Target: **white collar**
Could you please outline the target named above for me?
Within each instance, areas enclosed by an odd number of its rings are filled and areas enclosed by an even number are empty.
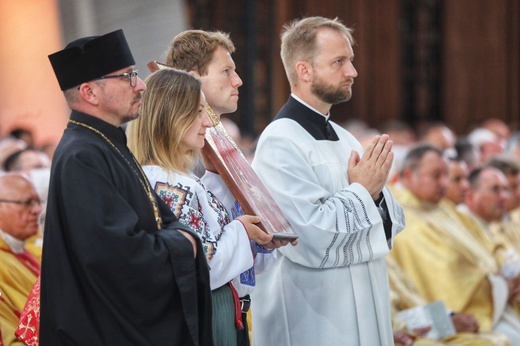
[[[13,253],[18,254],[23,253],[25,250],[25,241],[16,238],[0,229],[0,236],[10,248]]]
[[[308,104],[304,101],[298,97],[293,93],[291,93],[291,96],[296,100],[301,103],[305,106],[309,108],[315,112],[325,117],[327,122],[330,116],[330,110],[329,113],[325,115],[323,114],[319,111],[313,107]]]

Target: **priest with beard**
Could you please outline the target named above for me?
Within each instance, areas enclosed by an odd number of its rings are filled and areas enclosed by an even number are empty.
[[[376,136],[364,153],[360,143],[354,136],[332,121],[330,111],[332,105],[347,101],[351,98],[353,81],[357,74],[352,62],[354,57],[352,31],[339,21],[320,17],[309,17],[286,24],[282,37],[281,57],[291,86],[291,94],[287,102],[261,135],[252,166],[298,235],[298,246],[277,249],[278,259],[271,269],[257,276],[257,286],[252,298],[253,330],[253,345],[393,345],[388,281],[385,260],[391,249],[395,237],[404,227],[404,218],[402,209],[385,186],[393,159],[392,144],[387,135]]]

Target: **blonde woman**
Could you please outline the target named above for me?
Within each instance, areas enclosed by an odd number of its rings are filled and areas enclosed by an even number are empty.
[[[250,244],[250,240],[264,245],[273,239],[254,224],[260,221],[256,216],[243,215],[233,220],[224,205],[205,186],[202,180],[212,180],[211,185],[215,185],[215,181],[223,184],[219,176],[208,171],[200,180],[191,170],[197,162],[199,151],[204,145],[205,130],[212,125],[205,111],[206,104],[200,81],[188,73],[172,69],[156,71],[146,81],[147,89],[143,94],[140,117],[129,125],[127,130],[129,145],[155,190],[171,209],[181,222],[193,228],[202,240],[210,269],[210,277],[213,305],[213,330],[215,345],[236,345],[236,325],[241,326],[236,290],[230,282],[239,275],[253,266],[253,255]]]

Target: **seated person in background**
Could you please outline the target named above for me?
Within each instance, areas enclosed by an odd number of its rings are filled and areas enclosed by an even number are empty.
[[[506,213],[506,202],[509,196],[509,189],[508,182],[505,176],[499,169],[492,167],[485,166],[471,171],[468,177],[470,187],[465,197],[464,204],[460,205],[458,209],[466,214],[471,216],[481,224],[483,228],[487,231],[491,222],[503,220],[502,219]]]
[[[469,346],[486,345],[510,345],[508,338],[504,335],[492,332],[479,332],[479,325],[475,317],[469,314],[451,312],[451,320],[456,330],[457,334],[438,341],[427,339],[423,337],[431,328],[425,328],[419,331],[408,331],[404,325],[404,321],[400,320],[398,316],[394,316],[393,321],[394,332],[401,332],[409,336],[413,335],[413,345],[417,346],[422,345],[465,345]],[[396,312],[424,305],[428,303],[392,257],[386,257],[391,293],[390,293],[392,309]],[[397,342],[399,339],[393,339]]]
[[[445,193],[445,199],[452,202],[455,205],[457,205],[464,202],[465,196],[469,188],[469,183],[467,179],[468,171],[466,162],[458,158],[448,159],[448,181]]]
[[[35,143],[34,138],[32,131],[26,128],[21,127],[13,129],[9,133],[9,135],[14,138],[16,138],[22,140],[26,143],[28,147],[34,147]]]
[[[8,156],[5,160],[3,165],[3,169],[7,172],[13,171],[20,172],[29,172],[34,169],[50,168],[51,163],[49,157],[42,151],[37,149],[31,148],[25,148],[14,152]]]
[[[466,137],[461,137],[463,138],[458,138],[455,144],[455,149],[457,153],[456,157],[460,159],[465,162],[467,166],[468,172],[472,171],[472,170],[481,166],[481,160],[479,148],[477,148],[472,144],[469,141]]]
[[[394,148],[397,146],[401,146],[408,147],[414,145],[417,141],[416,135],[414,131],[411,126],[404,122],[399,120],[392,119],[385,122],[380,126],[381,133],[387,133],[394,144]]]
[[[487,120],[483,121],[481,127],[491,131],[492,132],[497,136],[500,141],[505,144],[510,137],[511,135],[511,131],[509,127],[503,120],[496,118],[488,118]]]
[[[17,151],[8,156],[4,163],[4,168],[6,172],[23,172],[29,177],[35,188],[39,196],[42,203],[42,212],[40,215],[40,231],[34,236],[27,240],[26,244],[29,251],[39,259],[41,259],[43,236],[42,232],[43,228],[50,175],[50,169],[51,161],[47,154],[38,149],[28,147]]]
[[[509,138],[506,144],[505,151],[504,149],[504,154],[510,157],[518,162],[520,162],[520,131],[515,131]]]
[[[472,132],[468,134],[467,138],[473,147],[479,152],[480,160],[480,165],[484,165],[490,158],[494,156],[502,153],[505,147],[505,142],[502,141],[496,134],[489,130],[484,128],[475,128]]]
[[[520,345],[520,320],[514,311],[508,308],[508,302],[516,293],[514,289],[509,289],[510,281],[500,275],[500,266],[494,255],[495,245],[487,239],[479,225],[458,213],[451,202],[447,203],[443,200],[447,183],[448,166],[441,150],[430,145],[421,145],[410,150],[400,170],[400,186],[395,189],[396,198],[403,206],[407,222],[406,234],[396,240],[391,255],[429,303],[441,299],[449,310],[472,315],[477,319],[481,331],[493,331],[502,333],[509,337],[513,345]]]
[[[0,301],[0,324],[4,345],[10,345],[15,341],[14,331],[18,325],[18,319],[33,286],[40,272],[40,264],[36,258],[25,249],[25,241],[38,232],[38,217],[41,211],[40,200],[31,182],[23,176],[17,173],[9,173],[0,176],[0,289],[1,296]]]
[[[470,188],[466,196],[464,204],[458,206],[458,209],[474,222],[480,225],[483,233],[491,242],[495,244],[495,251],[496,257],[501,265],[502,274],[508,279],[509,289],[509,301],[520,313],[520,255],[516,248],[519,237],[518,233],[520,230],[514,223],[504,226],[502,223],[507,212],[507,201],[510,197],[510,192],[507,178],[500,170],[490,166],[486,166],[470,173],[468,179],[470,183]]]
[[[507,214],[507,202],[510,197],[510,190],[506,176],[498,169],[490,166],[485,166],[471,172],[468,177],[470,187],[465,197],[464,203],[458,206],[458,210],[476,223],[478,223],[483,230],[484,235],[491,241],[499,245],[501,249],[506,248],[514,248],[515,243],[510,243],[513,239],[504,238],[503,230],[500,230],[498,225],[503,221]]]
[[[23,140],[12,137],[5,137],[0,139],[0,171],[3,171],[4,167],[4,163],[7,158],[13,153],[23,149],[27,148],[27,144]]]
[[[509,196],[506,200],[505,205],[506,213],[502,220],[493,222],[491,226],[491,233],[502,233],[511,243],[515,248],[518,253],[520,253],[520,164],[513,159],[507,156],[496,156],[489,160],[486,166],[497,168],[505,175],[508,182],[509,190]]]
[[[456,156],[455,144],[456,142],[456,137],[452,130],[447,126],[440,122],[432,122],[434,123],[427,124],[420,134],[418,140],[421,143],[429,144],[434,146],[442,150],[447,158],[452,158]]]

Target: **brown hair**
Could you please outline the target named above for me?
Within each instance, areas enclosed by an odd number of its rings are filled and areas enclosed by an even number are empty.
[[[441,157],[443,157],[443,153],[442,150],[435,146],[428,144],[424,144],[420,143],[412,147],[407,153],[401,165],[398,169],[399,176],[402,177],[405,170],[409,169],[414,172],[417,168],[418,169],[424,156],[430,152],[436,153]]]
[[[328,28],[337,31],[346,36],[353,46],[354,40],[352,36],[352,29],[345,26],[338,18],[332,19],[321,17],[308,17],[298,20],[294,20],[288,24],[284,25],[281,36],[281,58],[290,84],[293,85],[297,80],[297,74],[295,68],[297,62],[303,60],[313,63],[315,57],[318,53],[316,43],[316,35],[319,30],[323,28]]]
[[[190,71],[196,71],[201,77],[208,73],[208,67],[213,57],[214,52],[219,46],[231,53],[235,52],[235,47],[228,34],[220,31],[187,30],[174,37],[168,50],[166,58],[166,64],[172,67],[189,72]]]
[[[163,168],[182,174],[186,174],[196,162],[198,151],[182,149],[180,145],[181,140],[196,118],[199,112],[201,89],[201,82],[196,78],[186,72],[173,69],[164,69],[154,73],[146,79],[147,88],[143,93],[143,97],[141,105],[141,116],[128,124],[127,131],[129,148],[134,154],[139,163],[143,165],[157,165]]]

